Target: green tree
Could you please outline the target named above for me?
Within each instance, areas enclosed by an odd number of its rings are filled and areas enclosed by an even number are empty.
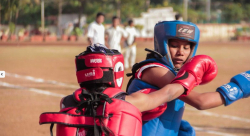
[[[238,23],[239,21],[244,19],[244,11],[243,6],[239,3],[235,4],[229,4],[225,5],[225,7],[223,9],[222,13],[224,18],[226,22],[229,22]]]
[[[244,13],[244,20],[248,22],[250,22],[250,4],[246,4],[244,10],[245,8]]]
[[[128,18],[139,17],[141,13],[141,12],[145,11],[145,1],[141,0],[135,0],[131,1],[127,0],[123,0],[122,2],[121,11],[121,17],[123,20],[127,20]]]

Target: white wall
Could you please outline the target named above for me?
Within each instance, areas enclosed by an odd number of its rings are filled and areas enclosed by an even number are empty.
[[[175,20],[175,16],[176,12],[174,12],[172,7],[164,7],[166,8],[162,8],[150,9],[146,12],[141,13],[141,17],[139,18],[134,18],[134,25],[139,24],[144,26],[142,31],[141,32],[141,37],[153,37],[153,31],[155,24],[159,22],[160,21],[166,21]]]

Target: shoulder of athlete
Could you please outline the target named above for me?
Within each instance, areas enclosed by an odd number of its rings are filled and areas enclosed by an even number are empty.
[[[161,67],[153,67],[151,68],[147,68],[147,69],[143,71],[142,75],[141,80],[150,84],[158,87],[161,88],[168,84],[173,80],[175,76],[169,69]]]

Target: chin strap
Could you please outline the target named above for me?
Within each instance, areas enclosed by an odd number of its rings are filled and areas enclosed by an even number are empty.
[[[153,50],[151,50],[147,48],[145,48],[145,51],[147,51],[151,53],[152,54],[148,54],[147,59],[154,57],[155,58],[157,56],[161,58],[165,57],[163,56],[158,52]],[[174,68],[174,70],[177,74],[180,69],[181,68],[179,68]],[[153,55],[155,56],[152,56]]]
[[[145,48],[145,51],[147,51],[151,53],[151,55],[154,55],[154,57],[159,57],[159,58],[165,57],[160,54],[159,52],[153,50],[150,50],[151,49]],[[148,58],[152,58],[147,56],[147,60]],[[150,54],[147,54],[150,55]],[[153,57],[153,56],[152,57]]]

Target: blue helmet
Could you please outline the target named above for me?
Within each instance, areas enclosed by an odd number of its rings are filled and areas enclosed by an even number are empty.
[[[196,53],[198,46],[200,34],[200,32],[197,26],[194,24],[190,22],[178,21],[164,21],[156,24],[154,30],[154,50],[160,53],[163,57],[161,60],[165,64],[171,67],[171,68],[175,68],[172,61],[169,51],[168,46],[169,39],[180,39],[190,41],[194,46],[192,47],[192,51],[189,57],[193,57]]]

